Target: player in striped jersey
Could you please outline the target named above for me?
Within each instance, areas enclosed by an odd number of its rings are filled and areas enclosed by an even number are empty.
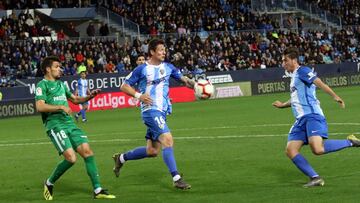
[[[77,82],[77,87],[76,92],[79,97],[87,97],[90,93],[90,91],[88,87],[88,81],[86,78],[86,68],[85,70],[81,70],[80,74],[80,78]],[[78,105],[81,107],[79,112],[75,114],[75,118],[77,122],[79,117],[81,114],[82,118],[82,122],[86,122],[87,121],[86,116],[86,111],[88,108],[89,102],[87,101]]]
[[[292,73],[291,81],[290,85],[291,99],[286,102],[275,101],[272,105],[278,108],[284,108],[291,107],[296,120],[289,132],[286,150],[287,155],[297,167],[301,171],[311,179],[304,187],[323,186],[325,182],[300,153],[301,146],[309,144],[312,151],[315,155],[321,155],[336,151],[350,147],[360,147],[360,140],[352,135],[347,137],[349,139],[337,140],[328,139],[328,130],[327,123],[319,102],[316,96],[316,86],[328,94],[343,108],[345,108],[345,103],[330,87],[323,83],[321,79],[317,77],[313,70],[306,66],[300,66],[298,60],[299,52],[297,48],[291,47],[284,51],[283,58],[283,66],[288,72]]]
[[[169,85],[170,77],[184,83],[187,87],[192,88],[194,87],[194,82],[181,74],[179,70],[175,68],[172,64],[164,62],[166,53],[164,41],[159,39],[153,39],[149,44],[149,49],[148,53],[150,58],[147,62],[136,67],[133,72],[128,75],[124,83],[121,87],[122,91],[129,95],[139,99],[141,102],[141,109],[143,121],[147,127],[147,132],[145,137],[147,141],[147,146],[138,147],[125,153],[119,153],[112,155],[115,162],[114,171],[117,178],[120,173],[120,168],[124,165],[125,161],[141,159],[148,157],[156,157],[162,148],[163,159],[171,175],[175,187],[181,189],[189,189],[191,186],[185,182],[178,172],[173,151],[173,138],[166,122],[166,117],[171,109],[171,104],[169,96]],[[137,92],[133,87],[137,85],[139,92]]]

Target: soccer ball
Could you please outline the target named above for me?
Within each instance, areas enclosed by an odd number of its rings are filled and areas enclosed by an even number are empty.
[[[201,99],[209,99],[214,93],[214,86],[208,81],[203,79],[199,79],[195,84],[194,88],[195,92],[195,94],[196,98]]]

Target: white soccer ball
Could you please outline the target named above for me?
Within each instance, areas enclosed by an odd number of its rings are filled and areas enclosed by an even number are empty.
[[[201,99],[209,99],[214,93],[214,86],[208,81],[203,79],[199,79],[195,84],[194,88],[195,92],[195,94],[196,98]]]

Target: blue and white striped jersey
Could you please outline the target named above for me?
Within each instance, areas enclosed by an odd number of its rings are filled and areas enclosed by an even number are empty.
[[[294,116],[298,119],[305,115],[310,114],[318,114],[324,116],[322,109],[321,109],[319,100],[316,97],[316,86],[312,83],[317,77],[315,73],[308,67],[304,66],[300,66],[299,68],[294,71],[292,76],[290,85],[291,99],[291,105]]]
[[[82,97],[88,96],[87,95],[88,87],[88,83],[87,79],[82,79],[81,77],[78,81],[77,88],[78,86],[78,95]]]
[[[177,80],[180,80],[182,76],[181,72],[171,64],[163,62],[159,65],[152,65],[147,63],[145,63],[140,65],[133,70],[126,78],[125,83],[131,86],[138,84],[138,89],[142,94],[146,93],[150,95],[150,96],[153,101],[152,105],[146,105],[141,102],[141,111],[144,112],[148,110],[158,110],[166,113],[170,113],[171,109],[171,103],[169,97],[169,86],[170,76]]]

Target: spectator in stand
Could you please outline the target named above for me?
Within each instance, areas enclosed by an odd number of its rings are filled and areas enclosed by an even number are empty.
[[[88,36],[91,37],[95,36],[96,33],[94,24],[91,22],[90,22],[88,26],[86,31]]]
[[[100,28],[99,31],[101,36],[108,36],[109,34],[109,29],[107,24],[106,23],[102,23]]]
[[[72,66],[67,63],[66,62],[63,72],[64,75],[76,75],[76,68],[75,70],[74,66]]]
[[[114,73],[115,71],[115,66],[111,60],[106,64],[105,69],[107,73]]]
[[[77,65],[78,64],[79,65],[83,63],[84,61],[84,56],[81,51],[82,50],[79,50],[75,57]]]
[[[64,40],[65,40],[65,34],[62,28],[57,34],[57,40],[61,40],[59,41]]]

